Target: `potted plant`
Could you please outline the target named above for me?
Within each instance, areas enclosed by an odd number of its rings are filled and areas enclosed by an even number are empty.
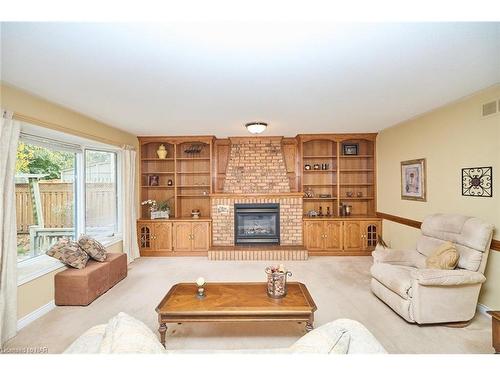
[[[142,202],[141,201],[141,205],[145,205],[149,206],[150,215],[151,219],[167,219],[169,218],[170,208],[168,202],[169,201],[161,201],[157,202],[156,200],[147,200]]]
[[[169,219],[170,209],[168,202],[169,201],[158,201],[160,202],[156,202],[156,207],[155,211],[151,211],[151,219]]]

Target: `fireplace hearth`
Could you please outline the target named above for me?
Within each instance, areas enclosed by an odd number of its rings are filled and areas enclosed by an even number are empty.
[[[235,226],[235,244],[280,244],[280,209],[279,204],[235,204],[234,207],[235,216],[234,220]]]

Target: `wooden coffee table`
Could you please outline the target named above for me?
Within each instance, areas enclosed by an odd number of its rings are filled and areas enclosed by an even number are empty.
[[[208,283],[205,287],[206,296],[202,299],[196,297],[197,287],[194,283],[182,283],[174,285],[155,309],[158,314],[160,341],[165,347],[165,340],[168,323],[201,322],[249,322],[272,321],[305,322],[306,331],[313,330],[314,312],[317,308],[305,285],[297,282],[288,282],[287,286],[288,290],[287,295],[281,299],[274,299],[267,296],[267,283]]]

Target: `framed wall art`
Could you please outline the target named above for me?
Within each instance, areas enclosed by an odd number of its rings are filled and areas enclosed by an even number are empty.
[[[426,159],[416,159],[401,162],[401,198],[407,200],[426,201]]]
[[[493,184],[492,167],[474,167],[470,168],[462,168],[462,196],[488,197],[492,197],[493,188]]]
[[[345,143],[343,144],[342,145],[343,151],[343,155],[347,155],[348,156],[353,155],[351,156],[358,155],[359,149],[359,145],[356,143],[348,143],[350,144]]]

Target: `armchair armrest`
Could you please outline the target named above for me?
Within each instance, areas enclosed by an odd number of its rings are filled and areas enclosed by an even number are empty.
[[[418,284],[426,286],[449,286],[484,283],[486,279],[482,273],[459,269],[452,270],[430,269],[416,269],[411,272],[412,278],[418,282]]]
[[[372,253],[372,256],[374,260],[374,263],[386,263],[390,264],[407,266],[416,267],[419,265],[419,255],[416,251],[408,250],[397,250],[377,245],[375,249]]]

